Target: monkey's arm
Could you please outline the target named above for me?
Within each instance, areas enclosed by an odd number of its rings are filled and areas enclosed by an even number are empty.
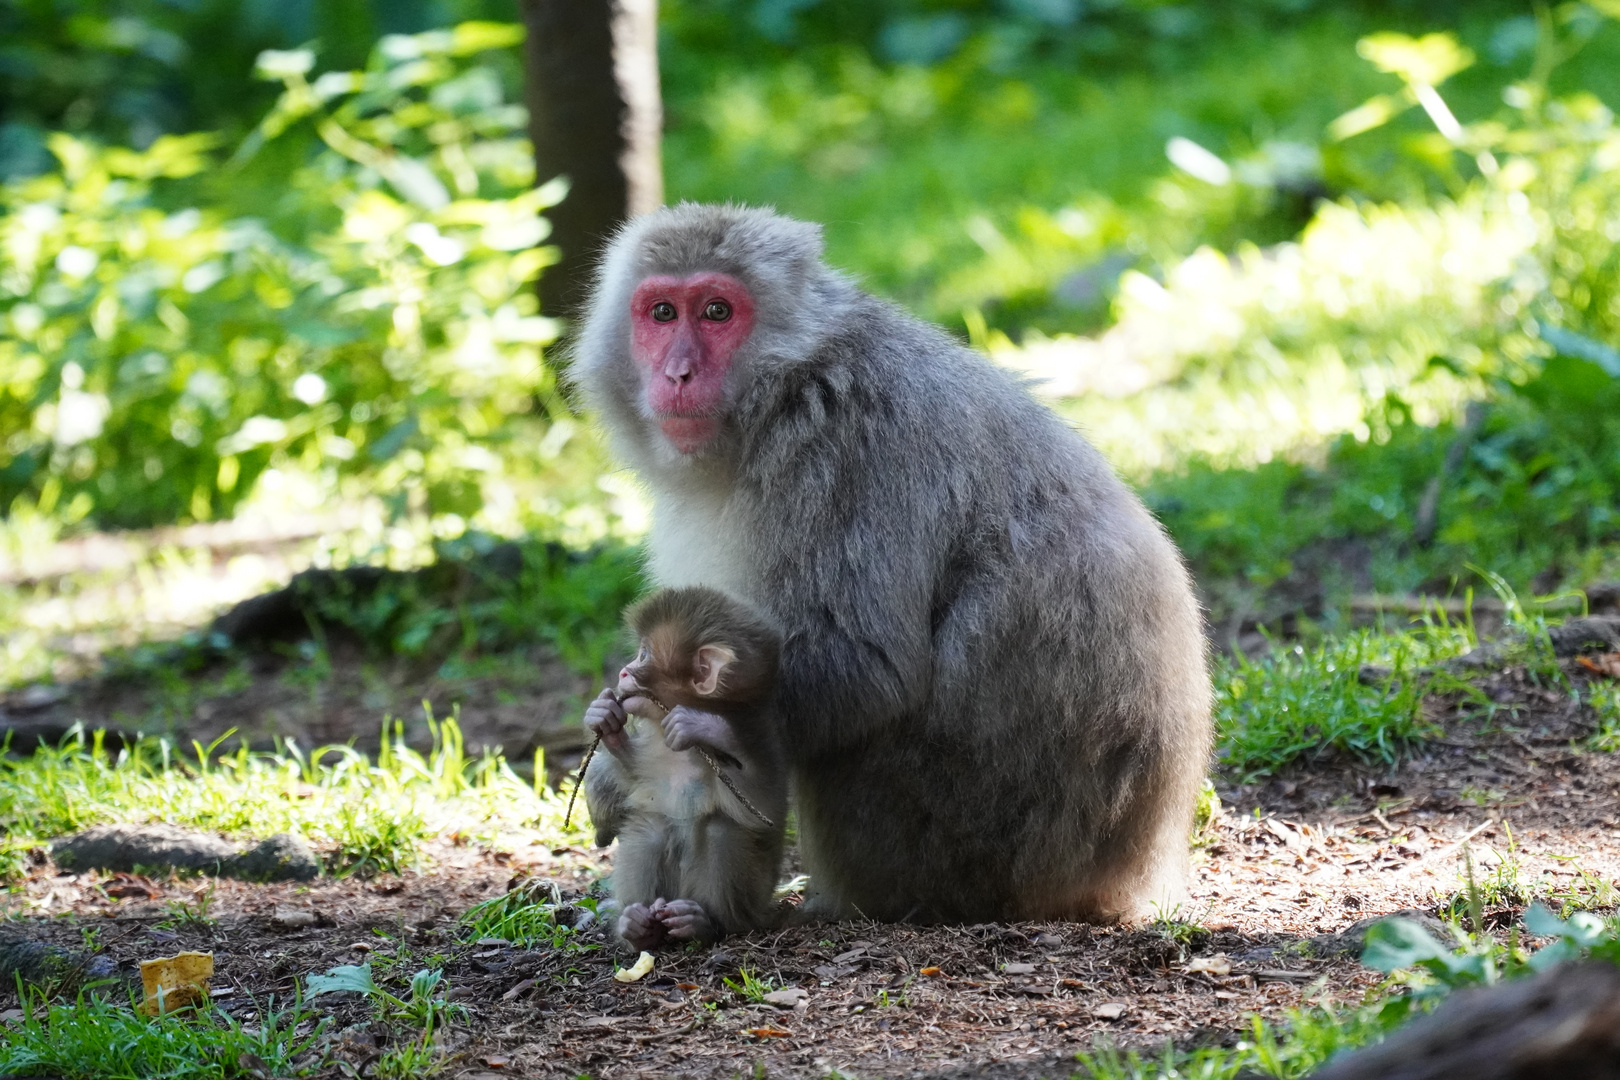
[[[714,754],[732,759],[745,769],[751,767],[753,755],[738,736],[731,723],[719,715],[683,706],[677,706],[662,717],[661,722],[666,744],[670,749],[677,752],[700,746]]]
[[[586,726],[611,753],[594,755],[584,778],[586,804],[596,828],[596,844],[604,847],[611,843],[620,830],[626,814],[628,796],[633,787],[633,779],[629,771],[633,757],[633,748],[626,727],[626,712],[610,689],[605,689],[588,707],[584,720]]]
[[[920,714],[928,702],[936,665],[930,631],[937,538],[926,534],[942,514],[895,504],[920,500],[916,493],[897,493],[883,505],[875,505],[879,493],[865,492],[844,510],[827,509],[815,518],[843,523],[839,534],[788,538],[781,557],[769,564],[763,576],[773,582],[772,608],[785,630],[776,696],[787,719],[783,734],[797,759],[837,752],[861,744],[875,733],[894,733],[896,720]]]
[[[632,787],[632,782],[620,760],[609,755],[599,754],[593,757],[584,779],[585,801],[595,828],[595,843],[600,847],[609,846],[625,824],[628,811],[628,797]]]

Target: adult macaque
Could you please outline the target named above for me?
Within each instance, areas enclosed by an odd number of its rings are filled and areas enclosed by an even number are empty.
[[[634,606],[626,616],[641,643],[638,655],[588,708],[584,721],[610,753],[593,757],[585,775],[585,792],[600,846],[619,838],[612,888],[620,906],[619,935],[636,949],[653,949],[671,939],[712,941],[728,933],[764,927],[774,922],[773,893],[782,852],[788,773],[771,704],[781,642],[775,627],[744,605],[711,588],[660,590]],[[646,717],[652,724],[628,726],[628,716]]]
[[[822,263],[819,228],[757,209],[684,204],[631,221],[608,249],[574,359],[574,372],[624,460],[637,470],[655,500],[649,569],[660,584],[718,586],[770,612],[784,633],[776,700],[795,783],[799,843],[810,883],[805,911],[825,917],[934,920],[1135,918],[1177,898],[1183,883],[1193,805],[1208,764],[1210,696],[1199,611],[1175,546],[1089,443],[1030,395],[1018,379],[943,333],[868,295]]]

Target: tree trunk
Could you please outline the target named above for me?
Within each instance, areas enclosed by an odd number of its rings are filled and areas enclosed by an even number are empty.
[[[547,213],[553,226],[550,242],[561,248],[562,261],[545,272],[541,284],[542,309],[550,316],[573,316],[585,298],[591,267],[611,232],[628,217],[655,209],[663,201],[660,144],[662,117],[656,49],[656,0],[520,0],[520,13],[528,31],[525,47],[527,108],[539,183],[564,175],[571,183],[566,199]]]

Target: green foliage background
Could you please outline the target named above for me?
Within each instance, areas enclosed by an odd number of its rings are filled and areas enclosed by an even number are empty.
[[[1614,0],[1556,4],[1255,0],[1212,6],[1131,0],[679,0],[660,9],[669,196],[761,202],[826,222],[832,261],[1031,375],[1073,383],[1056,400],[1142,489],[1189,555],[1219,616],[1305,575],[1333,577],[1336,551],[1372,552],[1328,592],[1460,589],[1488,566],[1519,589],[1581,583],[1614,567],[1620,444],[1615,417],[1620,335],[1620,24]],[[522,118],[515,6],[495,0],[335,0],[331,3],[33,2],[0,11],[0,477],[7,547],[29,527],[44,535],[223,518],[280,486],[332,505],[372,499],[431,539],[473,531],[585,541],[637,534],[635,502],[559,391],[551,344],[559,328],[537,316],[533,288],[550,259],[544,214],[566,187],[536,188]],[[1418,542],[1419,506],[1435,486],[1434,540]],[[1461,427],[1468,402],[1484,402],[1478,426]]]

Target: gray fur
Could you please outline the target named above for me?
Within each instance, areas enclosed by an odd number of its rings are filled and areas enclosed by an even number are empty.
[[[681,656],[688,658],[703,644],[723,645],[736,654],[737,682],[723,679],[716,696],[705,702],[725,721],[728,731],[722,745],[704,747],[751,805],[769,819],[769,825],[735,795],[697,750],[672,751],[657,722],[633,719],[628,751],[594,755],[585,778],[585,794],[600,847],[619,839],[613,877],[614,898],[623,909],[661,899],[695,901],[711,921],[713,937],[767,927],[778,921],[774,893],[782,857],[788,794],[788,772],[772,701],[780,644],[779,632],[765,618],[735,599],[710,589],[663,589],[634,605],[627,617],[644,641],[652,634],[673,629]],[[692,708],[695,703],[666,692],[661,705]]]
[[[755,208],[685,204],[633,220],[610,247],[574,361],[574,374],[624,460],[640,474],[655,498],[649,565],[660,583],[726,587],[768,611],[785,631],[777,698],[794,775],[802,856],[811,878],[809,910],[829,917],[947,920],[1140,917],[1181,895],[1194,802],[1210,756],[1210,695],[1200,614],[1179,555],[1161,528],[1092,447],[1006,371],[822,265],[818,229]],[[729,271],[752,290],[759,310],[754,335],[735,357],[722,436],[706,451],[685,457],[661,440],[629,356],[629,295],[645,274]]]

